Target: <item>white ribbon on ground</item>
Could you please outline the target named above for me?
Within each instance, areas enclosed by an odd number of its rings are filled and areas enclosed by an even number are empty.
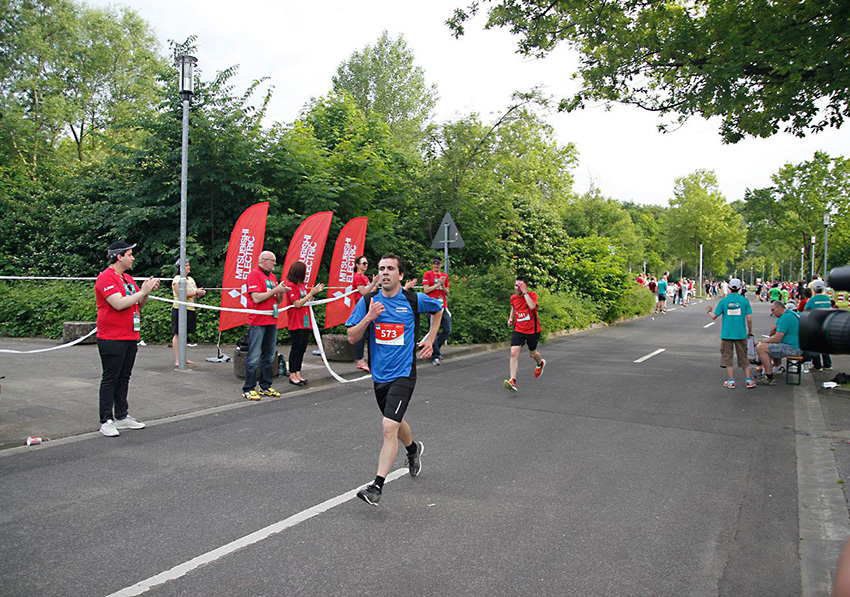
[[[346,383],[355,382],[367,379],[371,377],[371,373],[364,376],[350,380],[342,377],[332,370],[327,359],[324,349],[318,325],[311,305],[309,302],[313,333],[321,356],[325,366],[329,373],[340,383]],[[337,297],[333,299],[326,299],[326,301],[335,300],[343,297]]]
[[[27,351],[22,351],[7,349],[0,349],[0,353],[27,354],[45,352],[69,347],[79,343],[96,333],[97,329],[96,326],[93,330],[84,336],[73,341],[72,342],[44,349],[40,349]]]

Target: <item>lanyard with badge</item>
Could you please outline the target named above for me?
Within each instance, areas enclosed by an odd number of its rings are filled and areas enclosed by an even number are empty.
[[[133,321],[133,332],[140,332],[140,312],[138,304],[134,304]],[[136,293],[137,291],[134,285],[128,282],[127,281],[122,274],[121,276],[125,292],[125,296],[130,296]]]
[[[275,286],[270,279],[266,279],[266,290],[269,291],[274,290]],[[277,302],[275,301],[272,308],[274,318],[278,318],[279,313],[278,308]]]

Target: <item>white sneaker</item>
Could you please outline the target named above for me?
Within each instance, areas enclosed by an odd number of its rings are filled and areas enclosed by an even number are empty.
[[[187,347],[196,347],[199,345],[196,343],[189,343],[188,342]]]
[[[138,343],[138,346],[144,347],[147,346],[146,342],[144,340],[140,340]]]
[[[101,424],[100,431],[101,434],[107,437],[115,437],[120,435],[114,423],[111,419]]]
[[[114,425],[114,429],[141,429],[145,428],[145,424],[137,420],[131,416],[127,416],[127,417],[123,419],[119,419],[115,420]]]

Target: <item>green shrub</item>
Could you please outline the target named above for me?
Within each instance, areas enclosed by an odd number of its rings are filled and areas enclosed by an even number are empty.
[[[546,289],[533,290],[538,294],[539,309],[538,310],[543,338],[554,332],[585,328],[600,320],[595,306],[591,300],[574,293],[554,293]]]
[[[0,281],[0,335],[19,337],[38,337],[61,338],[63,323],[67,321],[96,321],[96,307],[92,281]],[[477,273],[471,268],[452,273],[451,282],[450,307],[453,317],[452,341],[459,344],[500,342],[508,339],[512,330],[505,325],[510,312],[509,297],[513,293],[514,273],[505,266],[492,266],[483,273]],[[650,312],[654,303],[654,296],[646,289],[630,283],[622,294],[600,307],[598,302],[574,292],[554,292],[545,288],[532,288],[538,295],[540,303],[539,313],[543,335],[558,331],[584,328],[600,320],[600,310],[607,314],[617,311],[619,317],[630,317]],[[166,343],[171,341],[171,304],[150,298],[142,311],[141,337],[147,342]],[[203,343],[215,343],[218,339],[219,311],[197,309],[197,332],[188,340]],[[222,343],[232,345],[248,331],[244,325],[222,333]],[[314,309],[320,329],[324,321],[324,308]],[[170,288],[161,287],[154,295],[170,299]],[[288,330],[279,330],[278,343],[288,343]],[[202,303],[217,304],[218,297],[210,294]],[[345,328],[340,326],[322,333],[345,333]]]
[[[477,275],[468,269],[451,276],[449,307],[452,314],[452,342],[463,344],[470,343],[487,343],[504,341],[510,337],[510,330],[506,324],[510,310],[509,298],[513,291],[514,276],[508,267],[492,266],[486,272]]]

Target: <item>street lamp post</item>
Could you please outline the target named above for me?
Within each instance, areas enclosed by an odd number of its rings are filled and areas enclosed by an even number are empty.
[[[814,280],[815,264],[815,252],[816,236],[812,234],[811,239],[811,271],[810,280]]]
[[[182,101],[182,140],[181,163],[180,212],[180,238],[179,281],[178,288],[180,304],[178,311],[178,370],[186,370],[187,352],[187,312],[185,304],[187,297],[186,248],[187,210],[188,141],[189,117],[189,109],[190,101],[194,91],[194,67],[197,63],[197,58],[185,54],[177,57],[177,64],[180,71],[179,90]]]
[[[804,247],[801,247],[800,252],[801,259],[800,264],[799,278],[802,282],[804,278],[804,257],[805,251]]]
[[[825,229],[824,244],[824,252],[823,275],[823,280],[826,280],[827,276],[828,248],[828,229],[830,221],[829,213],[826,213],[823,220]]]

